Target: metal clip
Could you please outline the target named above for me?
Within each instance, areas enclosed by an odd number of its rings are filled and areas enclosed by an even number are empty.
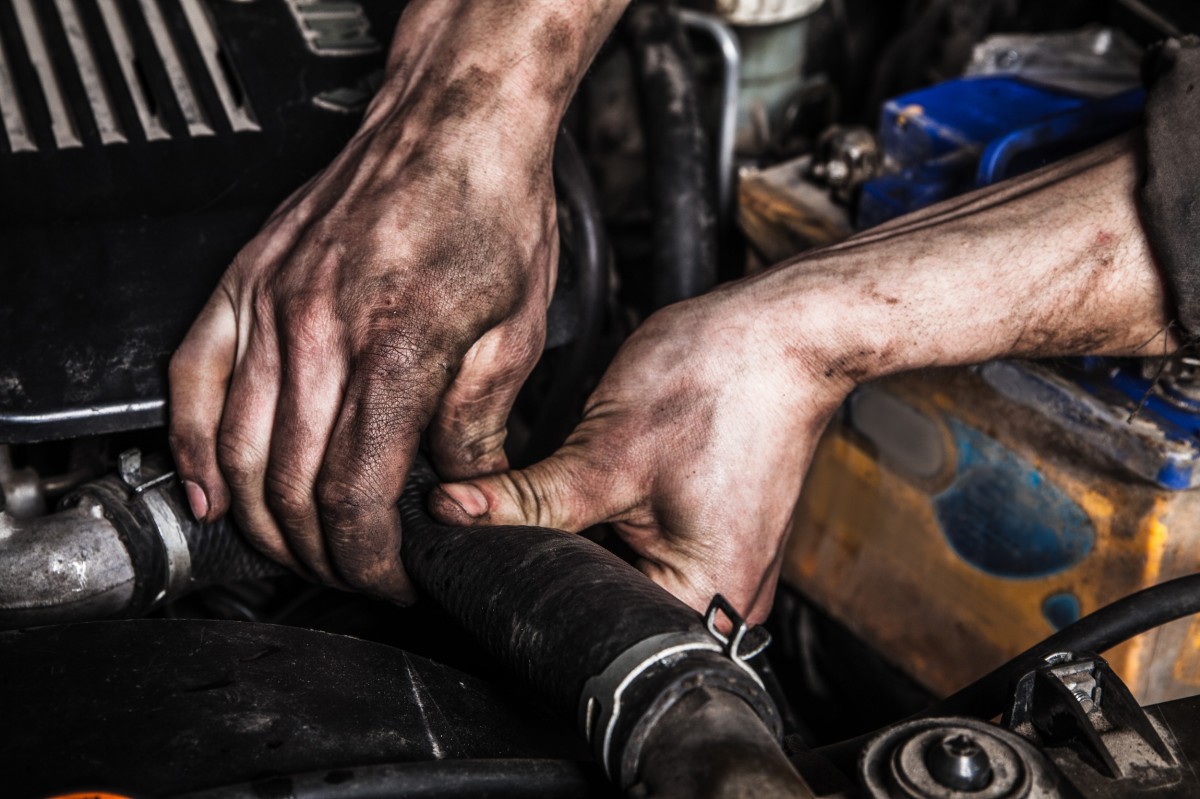
[[[722,645],[724,654],[751,673],[757,680],[757,676],[747,662],[765,650],[771,641],[771,636],[766,630],[758,626],[751,627],[732,605],[720,594],[715,594],[705,614],[705,624],[709,634]],[[717,623],[721,613],[732,623],[732,634],[727,636],[719,631]]]

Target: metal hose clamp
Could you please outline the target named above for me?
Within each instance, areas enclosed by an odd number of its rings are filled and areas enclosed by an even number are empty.
[[[764,630],[750,627],[721,595],[716,595],[705,615],[705,629],[666,633],[649,637],[626,649],[601,672],[586,682],[580,699],[579,723],[609,778],[621,784],[627,784],[633,777],[628,759],[617,748],[625,749],[634,734],[630,729],[644,726],[643,736],[655,719],[630,719],[627,698],[646,682],[663,683],[649,695],[638,696],[637,713],[656,718],[686,692],[720,668],[720,663],[732,661],[751,682],[741,678],[721,680],[721,687],[739,694],[755,693],[754,697],[743,696],[765,716],[764,720],[778,732],[778,715],[763,686],[761,679],[747,661],[764,650],[771,638]],[[722,613],[734,624],[731,635],[721,634],[716,625]]]

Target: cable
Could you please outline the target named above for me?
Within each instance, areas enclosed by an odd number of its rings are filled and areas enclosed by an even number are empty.
[[[1200,612],[1200,573],[1165,582],[1142,590],[1114,602],[1088,615],[1038,643],[981,678],[912,717],[967,716],[990,719],[1004,712],[1011,686],[1021,676],[1043,664],[1048,656],[1062,652],[1103,652],[1140,634],[1180,618]],[[851,763],[865,742],[875,735],[878,731],[818,749],[819,753],[837,764]]]

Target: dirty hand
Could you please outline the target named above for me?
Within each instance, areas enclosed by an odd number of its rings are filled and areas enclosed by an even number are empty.
[[[503,448],[507,414],[518,390],[540,355],[558,248],[550,164],[555,126],[574,84],[558,75],[554,97],[528,88],[538,76],[512,68],[487,69],[446,44],[444,31],[483,28],[489,42],[498,23],[471,17],[494,12],[476,5],[462,12],[457,26],[445,24],[444,9],[414,3],[400,28],[386,82],[358,133],[332,164],[286,202],[237,257],[171,362],[171,445],[195,516],[212,521],[231,508],[241,529],[259,549],[305,575],[405,602],[413,592],[399,561],[400,524],[396,504],[422,433],[427,427],[438,472],[455,479],[506,469]]]
[[[854,382],[826,357],[817,327],[812,327],[813,342],[786,339],[742,286],[734,286],[662,310],[649,319],[626,342],[586,406],[583,420],[558,453],[527,469],[442,486],[431,495],[430,510],[443,521],[455,524],[535,524],[574,532],[601,522],[612,522],[618,534],[636,551],[641,571],[701,612],[715,593],[722,593],[753,622],[761,621],[769,610],[789,522],[817,437]]]
[[[653,316],[625,344],[586,407],[585,418],[560,451],[528,469],[443,486],[430,496],[431,511],[445,522],[465,524],[532,523],[574,531],[608,520],[632,547],[644,572],[699,611],[719,591],[752,621],[762,621],[770,607],[788,523],[819,434],[852,386],[893,372],[1014,357],[1137,353],[1159,336],[1173,346],[1162,285],[1133,201],[1139,162],[1129,140],[1117,140],[1073,159],[904,218]]]

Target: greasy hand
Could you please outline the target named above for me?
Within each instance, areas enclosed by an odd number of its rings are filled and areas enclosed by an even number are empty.
[[[557,247],[548,137],[523,151],[510,145],[515,133],[485,116],[488,104],[509,103],[485,73],[425,82],[419,94],[380,94],[359,133],[333,164],[285,203],[233,263],[171,362],[171,445],[195,515],[213,521],[231,508],[241,529],[266,554],[330,585],[357,588],[403,602],[413,590],[399,562],[400,525],[396,506],[422,431],[428,427],[436,466],[442,474],[462,479],[507,468],[502,448],[507,416],[517,391],[541,352]]]
[[[440,487],[431,496],[430,509],[437,518],[453,524],[534,524],[575,532],[600,522],[613,522],[617,533],[638,553],[640,570],[700,612],[719,591],[753,622],[762,621],[771,606],[783,543],[806,469],[821,430],[854,382],[819,357],[821,350],[783,339],[740,287],[733,286],[655,314],[626,342],[586,406],[584,419],[558,452],[530,468]]]

